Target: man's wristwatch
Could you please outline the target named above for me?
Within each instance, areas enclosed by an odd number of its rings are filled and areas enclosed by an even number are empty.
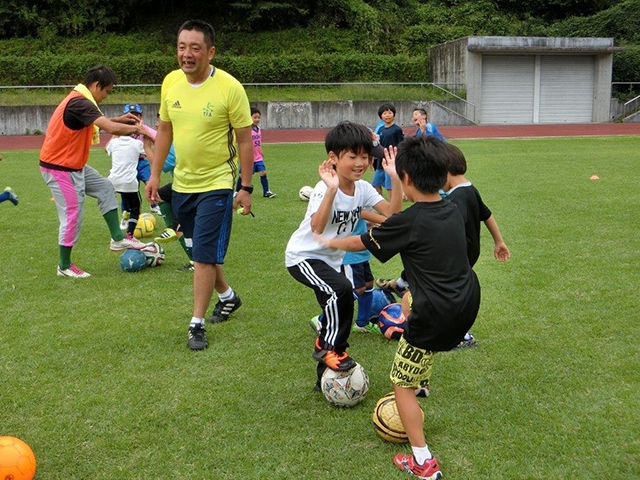
[[[252,185],[247,186],[243,185],[241,185],[240,190],[242,190],[247,192],[252,195],[254,188]]]

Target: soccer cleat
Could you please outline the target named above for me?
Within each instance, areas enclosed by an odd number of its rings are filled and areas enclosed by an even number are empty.
[[[376,279],[376,285],[379,289],[389,291],[395,294],[401,298],[407,290],[407,288],[400,288],[397,284],[397,279]]]
[[[81,278],[87,278],[91,276],[90,274],[82,270],[72,263],[67,269],[61,269],[59,265],[57,268],[57,275],[62,277]]]
[[[319,319],[319,315],[312,317],[309,322],[310,327],[311,327],[316,335],[320,335],[321,329],[321,324]]]
[[[156,204],[150,206],[150,212],[158,215],[162,215],[162,213],[159,206]]]
[[[463,340],[453,349],[462,349],[475,347],[479,344],[478,343],[474,336],[469,332],[464,336]]]
[[[178,237],[175,231],[176,230],[174,230],[170,228],[166,228],[160,235],[154,238],[155,242],[162,243],[168,243],[174,241],[178,239]]]
[[[382,333],[378,325],[373,323],[368,323],[364,326],[360,326],[355,323],[354,323],[352,327],[351,331],[355,333],[358,332],[363,333],[367,333],[382,334]]]
[[[183,272],[192,271],[195,269],[193,261],[190,261],[183,266],[177,269],[177,271]]]
[[[123,230],[127,230],[128,224],[128,222],[130,218],[130,213],[127,211],[123,211],[121,220],[120,225],[120,229]]]
[[[232,299],[224,302],[219,300],[215,307],[211,316],[207,318],[207,321],[211,323],[220,323],[228,320],[229,315],[239,308],[243,304],[240,298],[235,292]]]
[[[110,250],[115,252],[116,251],[122,251],[128,249],[134,249],[139,250],[147,246],[147,244],[140,241],[131,235],[129,233],[125,238],[117,241],[112,239],[110,245]]]
[[[8,199],[16,206],[18,205],[19,201],[18,197],[15,193],[11,188],[7,186],[3,192],[8,194]]]
[[[434,457],[425,461],[424,465],[417,464],[413,455],[401,454],[397,454],[393,460],[394,465],[401,470],[405,471],[421,480],[434,480],[441,479],[442,475],[437,461]]]
[[[263,194],[264,198],[272,198],[276,197],[276,194],[273,192],[269,190]]]
[[[355,367],[357,364],[352,358],[348,356],[346,352],[339,353],[335,351],[323,349],[320,344],[320,339],[316,338],[314,349],[313,357],[316,361],[324,363],[329,369],[336,371],[348,371]]]
[[[206,331],[203,324],[193,324],[189,326],[188,333],[188,347],[192,350],[205,350],[208,346],[208,342],[205,335]]]

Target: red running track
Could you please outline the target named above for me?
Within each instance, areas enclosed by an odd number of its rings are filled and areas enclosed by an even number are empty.
[[[640,135],[640,123],[598,123],[596,124],[565,124],[543,125],[508,125],[480,126],[443,126],[438,128],[444,136],[449,139],[515,138],[552,137]],[[296,143],[323,142],[327,129],[294,129],[292,130],[263,130],[263,143]],[[23,149],[40,149],[44,136],[0,136],[0,151]],[[101,135],[101,146],[105,145],[110,135]],[[410,127],[404,127],[405,134],[411,135],[415,130]]]

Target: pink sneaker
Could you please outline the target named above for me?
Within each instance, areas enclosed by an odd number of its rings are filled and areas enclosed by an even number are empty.
[[[442,475],[437,461],[434,457],[425,461],[424,465],[417,464],[413,455],[402,454],[398,454],[394,457],[393,462],[396,466],[396,467],[422,480],[434,480],[441,479]]]
[[[110,245],[110,251],[122,251],[128,249],[135,249],[139,250],[147,246],[147,244],[140,241],[131,235],[127,235],[126,237],[121,240],[117,241],[112,239]]]
[[[87,278],[91,276],[90,274],[82,270],[72,263],[67,269],[61,269],[58,265],[57,270],[57,276],[76,278]]]

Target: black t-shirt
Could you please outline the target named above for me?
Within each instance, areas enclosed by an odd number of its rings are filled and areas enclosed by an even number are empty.
[[[65,108],[63,119],[65,125],[72,130],[80,130],[91,124],[101,116],[103,115],[98,108],[89,100],[83,97],[77,97],[71,99]]]
[[[452,349],[458,344],[475,321],[480,301],[480,287],[476,276],[468,263],[464,223],[457,207],[447,199],[437,202],[419,202],[387,219],[384,223],[361,236],[364,245],[378,260],[385,262],[400,253],[413,299],[412,312],[409,317],[405,337],[411,345],[433,351],[444,351]]]
[[[467,253],[470,265],[473,267],[479,258],[480,252],[480,239],[481,223],[485,221],[491,217],[492,213],[488,207],[484,204],[478,191],[472,184],[460,186],[451,190],[447,197],[457,205],[465,223],[466,238],[467,244]]]
[[[383,147],[397,146],[404,138],[404,134],[402,128],[397,125],[398,124],[394,124],[390,127],[384,127],[380,128],[378,132],[379,136],[379,144]],[[374,168],[378,170],[383,169],[381,159],[379,158],[374,158]]]

